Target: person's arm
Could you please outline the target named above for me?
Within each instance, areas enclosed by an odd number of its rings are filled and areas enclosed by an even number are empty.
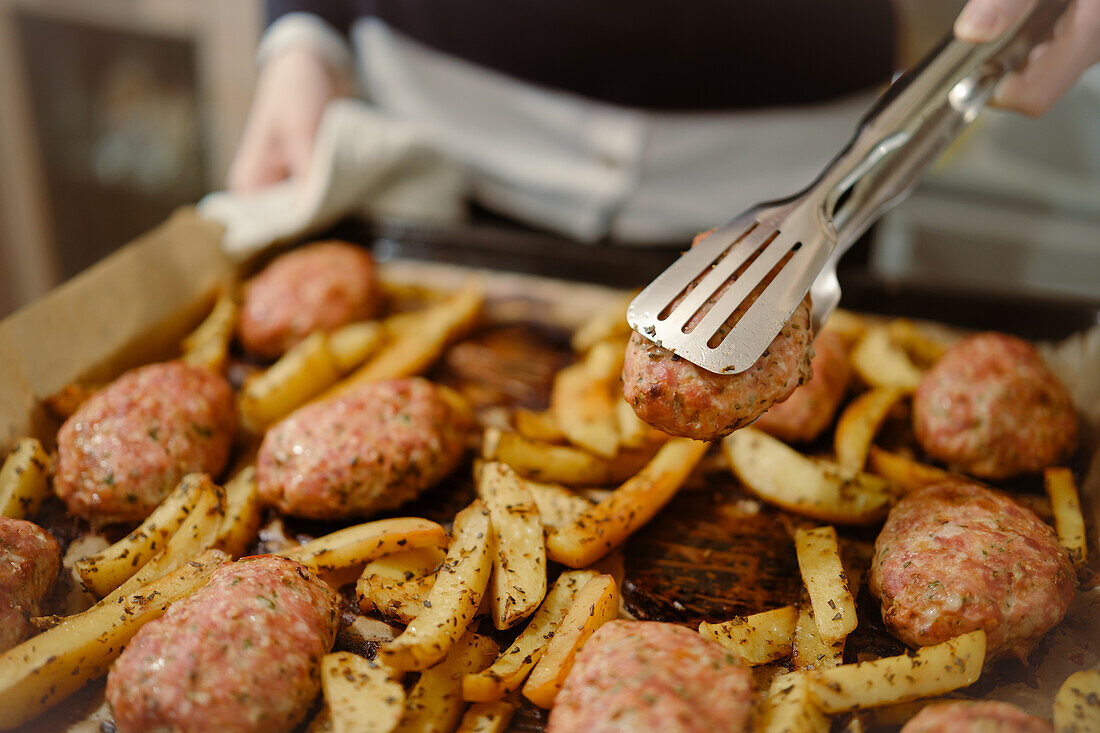
[[[1005,78],[996,91],[992,102],[997,106],[1015,110],[1031,116],[1039,116],[1051,108],[1090,66],[1100,61],[1100,0],[1073,0],[1056,26],[1053,38],[1035,49],[1022,70]],[[954,28],[956,36],[962,40],[979,43],[991,40],[1008,30],[1021,14],[1032,6],[1034,0],[970,0],[956,21]]]

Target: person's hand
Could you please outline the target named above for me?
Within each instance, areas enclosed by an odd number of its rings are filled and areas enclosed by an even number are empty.
[[[1004,79],[995,92],[992,102],[997,106],[1018,111],[1031,116],[1038,116],[1050,109],[1090,66],[1100,61],[1100,0],[1073,0],[1057,24],[1052,39],[1034,49],[1023,69]],[[962,40],[977,43],[990,41],[1009,29],[1022,14],[1033,6],[1034,0],[969,0],[954,24],[955,35]]]
[[[304,175],[310,164],[316,132],[325,106],[333,99],[347,94],[350,84],[345,77],[333,71],[318,54],[303,46],[287,48],[264,63],[260,73],[253,102],[241,141],[228,174],[228,186],[231,191],[250,191],[293,177]]]

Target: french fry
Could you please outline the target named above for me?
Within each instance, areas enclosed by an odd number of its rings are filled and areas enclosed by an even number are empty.
[[[36,515],[42,502],[50,493],[48,478],[50,471],[50,459],[37,439],[27,437],[18,440],[0,468],[0,516],[18,519],[28,519]]]
[[[866,320],[861,316],[838,307],[832,314],[825,323],[824,328],[831,330],[839,336],[847,348],[851,348],[863,335],[867,329]]]
[[[791,604],[779,608],[719,623],[702,622],[699,627],[700,634],[715,641],[736,655],[743,665],[754,666],[768,663],[789,655],[792,650],[795,628],[798,617],[798,609]]]
[[[477,482],[478,494],[488,509],[496,551],[492,561],[493,569],[490,584],[490,608],[495,628],[502,630],[511,627],[534,612],[542,601],[546,591],[546,557],[542,526],[537,505],[523,480],[507,465],[497,462],[488,462],[481,466]]]
[[[312,572],[330,572],[366,563],[382,556],[418,548],[447,546],[447,534],[441,526],[426,519],[402,517],[372,521],[342,529],[279,553],[304,565]]]
[[[613,577],[605,574],[591,578],[576,594],[570,607],[523,687],[522,694],[534,704],[545,709],[550,709],[573,665],[576,655],[595,631],[605,623],[618,617],[619,607],[619,593]]]
[[[475,703],[466,711],[456,733],[503,733],[507,728],[515,711],[515,706],[503,701]]]
[[[914,491],[923,487],[952,480],[970,480],[936,467],[916,461],[903,455],[885,450],[871,444],[867,459],[869,471],[886,479],[906,492]]]
[[[1052,467],[1044,471],[1044,484],[1051,503],[1055,527],[1059,540],[1069,553],[1075,565],[1080,569],[1085,568],[1087,561],[1087,543],[1084,520],[1081,511],[1079,498],[1072,471],[1068,468]]]
[[[360,365],[383,346],[388,337],[385,326],[376,321],[361,321],[348,324],[328,333],[327,345],[334,364],[341,373],[346,373]]]
[[[709,448],[709,443],[680,438],[675,438],[668,441],[642,470],[624,483],[607,498],[586,511],[572,523],[552,531],[546,538],[547,557],[555,561],[574,568],[583,567],[597,561],[646,523],[673,497]]]
[[[407,624],[424,609],[424,603],[434,585],[437,570],[445,558],[445,552],[438,548],[422,548],[383,557],[366,564],[356,586],[359,608],[364,612],[376,611],[388,617],[395,618]]]
[[[153,511],[142,524],[125,537],[101,551],[75,562],[74,568],[80,576],[85,587],[102,597],[108,595],[131,577],[161,549],[168,540],[184,522],[206,490],[206,483],[199,474],[188,474],[177,486]]]
[[[598,502],[584,494],[556,484],[549,484],[523,479],[538,509],[543,527],[549,529],[555,529],[573,522],[582,514]]]
[[[853,368],[863,381],[872,387],[897,388],[910,392],[914,391],[923,377],[923,370],[916,366],[903,349],[892,341],[886,327],[870,327],[856,344],[849,357]]]
[[[219,373],[224,367],[229,350],[229,346],[237,327],[239,309],[232,296],[224,293],[216,301],[211,311],[201,324],[183,340],[183,361],[195,366],[200,366]]]
[[[753,729],[765,733],[827,733],[830,729],[830,719],[819,709],[812,696],[809,679],[806,674],[798,672],[777,675],[772,681],[761,711],[760,719]]]
[[[891,341],[904,350],[914,363],[923,368],[931,367],[943,354],[948,349],[948,344],[936,338],[928,333],[913,321],[903,318],[898,318],[893,320],[888,324],[887,329]]]
[[[492,567],[492,544],[489,514],[480,501],[476,501],[455,516],[454,538],[422,612],[411,622],[401,636],[379,649],[379,658],[389,666],[399,670],[424,670],[441,660],[470,625],[485,593]]]
[[[241,390],[238,402],[239,410],[246,425],[255,432],[259,432],[285,417],[339,380],[340,371],[328,347],[328,336],[322,332],[314,332],[290,349],[266,370],[248,379]]]
[[[893,493],[889,483],[877,476],[845,469],[835,463],[807,458],[785,444],[752,427],[740,429],[722,440],[722,449],[735,475],[755,494],[762,499],[794,513],[827,522],[843,524],[872,524],[884,517],[893,498]]]
[[[615,298],[574,332],[571,341],[572,349],[578,353],[584,353],[600,342],[620,340],[624,341],[630,337],[631,329],[626,318],[627,308],[637,293],[631,292]]]
[[[903,702],[938,695],[970,685],[979,678],[985,658],[986,640],[985,631],[977,630],[935,645],[921,647],[914,656],[902,655],[808,672],[812,693],[822,710],[830,714]]]
[[[71,383],[63,387],[55,393],[45,398],[42,402],[58,420],[65,421],[75,413],[81,406],[104,385],[98,385]]]
[[[795,533],[795,545],[799,567],[813,607],[815,622],[823,642],[829,644],[842,640],[857,627],[857,617],[854,599],[848,585],[848,579],[840,558],[837,534],[833,527],[827,526],[809,530],[797,529]]]
[[[451,733],[459,723],[467,705],[462,696],[462,681],[466,675],[481,671],[497,655],[499,648],[496,643],[487,637],[469,631],[455,642],[443,660],[424,671],[407,697],[404,716],[397,730],[403,733]]]
[[[896,388],[876,388],[861,395],[852,401],[840,415],[834,432],[834,447],[839,465],[851,470],[862,470],[874,438],[890,411],[904,396],[904,391]]]
[[[225,552],[235,559],[241,557],[252,544],[256,538],[262,518],[263,504],[257,489],[254,466],[248,465],[232,477],[225,485],[226,499],[226,511],[213,546]]]
[[[1073,673],[1064,681],[1055,697],[1053,712],[1053,718],[1055,733],[1094,733],[1100,730],[1100,671],[1092,669]]]
[[[56,626],[9,650],[0,657],[0,729],[9,730],[29,720],[68,697],[93,679],[103,675],[124,646],[145,623],[161,616],[173,602],[189,595],[205,584],[213,572],[229,558],[219,551],[210,551],[190,561],[180,568],[112,604],[100,604],[82,613],[65,618]]]
[[[564,571],[551,587],[542,604],[510,647],[506,650],[484,671],[466,676],[463,682],[463,695],[466,700],[476,702],[489,702],[501,699],[520,687],[530,672],[542,657],[550,640],[569,611],[576,595],[587,582],[598,575],[593,570]]]
[[[605,458],[613,458],[618,450],[620,441],[616,402],[622,401],[617,393],[624,351],[622,346],[603,341],[590,348],[582,360],[559,371],[555,377],[551,398],[551,412],[556,423],[571,443]]]
[[[485,431],[481,456],[486,460],[495,460],[508,464],[523,477],[538,481],[563,484],[576,487],[600,486],[624,481],[643,467],[653,454],[651,450],[621,451],[612,459],[605,459],[571,446],[555,445],[537,442],[516,433],[490,428]]]
[[[518,409],[512,415],[512,420],[515,431],[531,440],[544,443],[559,444],[566,442],[566,437],[549,411],[535,411],[523,409]]]
[[[380,665],[352,653],[344,651],[325,655],[321,662],[321,680],[324,699],[329,712],[334,733],[389,733],[396,728],[404,713],[405,695],[404,687],[392,678],[391,672]]]
[[[800,604],[792,651],[792,661],[796,670],[804,670],[823,669],[838,666],[843,662],[844,640],[827,643],[822,639],[814,618],[812,604],[808,602]]]
[[[617,399],[615,405],[615,411],[620,437],[621,445],[626,448],[636,449],[642,448],[648,444],[665,440],[668,436],[651,427],[639,418],[630,404],[624,399]]]
[[[344,393],[358,385],[422,373],[436,361],[448,345],[473,327],[480,313],[484,298],[482,286],[471,280],[461,289],[448,296],[442,301],[403,318],[400,329],[387,326],[387,331],[391,336],[389,342],[371,359],[349,376],[321,395],[320,400]]]

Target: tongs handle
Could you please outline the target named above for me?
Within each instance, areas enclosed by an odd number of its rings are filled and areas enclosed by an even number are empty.
[[[1024,63],[1032,49],[1049,37],[1070,0],[1037,0],[1035,6],[1010,30],[994,41],[976,45],[949,36],[915,67],[897,79],[868,112],[850,144],[830,165],[805,194],[820,200],[820,214],[835,233],[837,241],[833,257],[839,257],[868,227],[890,208],[900,202],[939,155],[981,111],[1001,79]]]

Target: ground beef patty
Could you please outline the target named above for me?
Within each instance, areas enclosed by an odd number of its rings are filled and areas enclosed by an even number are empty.
[[[341,242],[323,242],[294,250],[275,259],[248,283],[241,313],[239,332],[242,344],[251,352],[268,357],[278,356],[313,332],[319,330],[328,331],[352,321],[365,319],[373,316],[381,300],[374,261],[365,249]]]
[[[0,652],[10,648],[29,636],[32,630],[27,618],[41,614],[40,602],[50,591],[58,575],[60,564],[60,549],[58,543],[44,530],[32,522],[4,517],[0,517]]]
[[[738,665],[732,654],[688,628],[668,623],[619,620],[607,623],[596,631],[580,652],[550,713],[547,733],[598,733],[614,731],[649,731],[665,733],[706,733],[747,730],[752,703],[752,679],[750,671]]]
[[[1040,470],[1068,458],[1077,444],[1078,427],[1073,404],[1063,385],[1051,372],[1033,346],[1020,339],[1000,333],[983,333],[966,338],[953,345],[923,378],[913,399],[913,420],[916,437],[925,452],[959,470],[984,478],[1000,478]]]
[[[183,476],[194,471],[217,475],[226,463],[237,421],[231,387],[220,375],[179,361],[149,365],[130,371],[89,399],[63,425],[58,436],[58,465],[54,488],[72,513],[99,523],[126,520],[140,520],[147,516]]]
[[[925,707],[903,727],[901,733],[1053,733],[1053,726],[1048,721],[1026,713],[1009,703],[990,701],[975,702],[967,701],[933,703]]]
[[[257,484],[263,499],[285,513],[309,518],[330,519],[367,515],[398,506],[433,485],[455,469],[465,450],[470,419],[448,396],[444,390],[421,378],[410,378],[363,385],[339,397],[300,408],[266,433],[257,460]]]
[[[799,387],[785,400],[773,406],[758,419],[754,426],[786,442],[811,442],[830,426],[837,409],[846,392],[851,374],[847,351],[842,340],[834,331],[824,330],[814,341],[814,355],[811,362],[812,376],[808,382]]]
[[[338,595],[297,562],[268,554],[226,564],[216,571],[208,584],[192,596],[173,605],[165,616],[144,626],[125,649],[108,674],[106,693],[120,733],[168,729],[176,732],[273,733],[291,730],[304,716],[320,688],[319,664],[322,656],[332,648],[338,621]]]
[[[1059,543],[1052,529],[1031,512],[1004,494],[975,485],[948,483],[925,488],[906,496],[891,511],[876,543],[869,584],[871,592],[880,599],[883,619],[892,633],[911,647],[934,644],[979,628],[987,632],[987,655],[1009,653],[1025,659],[1035,641],[1063,619],[1075,591],[1074,570],[1067,552]]]

